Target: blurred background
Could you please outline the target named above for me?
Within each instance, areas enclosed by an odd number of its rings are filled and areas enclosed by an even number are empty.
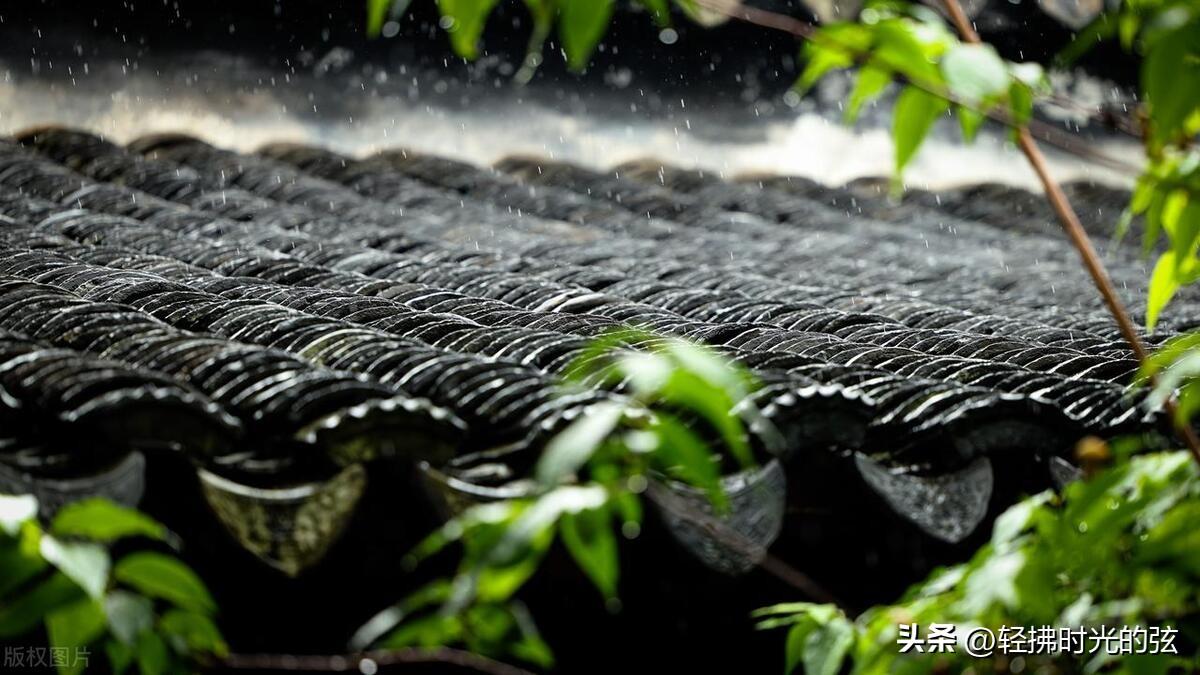
[[[537,74],[525,86],[516,83],[531,25],[522,3],[500,2],[484,33],[482,58],[470,64],[453,55],[440,27],[434,2],[414,2],[384,25],[381,38],[367,39],[364,1],[100,0],[88,3],[31,0],[0,9],[0,134],[50,122],[88,127],[121,142],[150,131],[187,131],[232,148],[249,149],[271,140],[307,141],[354,153],[401,145],[486,164],[512,153],[539,153],[601,168],[645,156],[730,174],[754,171],[800,174],[832,184],[891,171],[891,146],[883,113],[891,107],[885,97],[852,128],[840,122],[845,81],[834,78],[803,98],[789,90],[798,72],[796,39],[791,35],[735,21],[706,29],[680,18],[663,31],[633,3],[618,3],[613,25],[584,74],[568,73],[559,49],[551,40]],[[1083,0],[981,0],[967,5],[982,33],[1008,58],[1050,61],[1100,5]],[[996,181],[1032,187],[1037,183],[1023,160],[995,129],[971,146],[961,145],[955,123],[945,122],[906,174],[917,187],[943,187],[964,182]],[[1124,110],[1138,64],[1110,44],[1091,53],[1071,71],[1054,74],[1056,88],[1090,110]],[[1038,114],[1124,159],[1137,160],[1138,147],[1116,140],[1080,110],[1047,107]],[[749,4],[805,19],[832,18],[858,8],[840,0],[760,0]],[[1060,179],[1090,179],[1123,186],[1130,178],[1051,152],[1051,161]]]

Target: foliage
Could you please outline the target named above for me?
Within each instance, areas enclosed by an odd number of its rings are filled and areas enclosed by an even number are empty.
[[[1158,258],[1151,277],[1146,323],[1153,330],[1162,309],[1181,287],[1200,279],[1200,262],[1197,258],[1200,229],[1200,152],[1194,142],[1200,131],[1200,4],[1193,0],[1138,0],[1124,3],[1115,14],[1101,16],[1078,41],[1088,47],[1097,40],[1116,35],[1125,48],[1142,55],[1141,88],[1145,100],[1144,141],[1148,161],[1119,230],[1123,234],[1133,216],[1145,217],[1143,245],[1148,254],[1164,234],[1169,246]],[[1080,50],[1075,50],[1067,56],[1073,59]]]
[[[168,530],[144,514],[100,498],[73,503],[60,510],[45,530],[37,522],[38,504],[33,496],[0,496],[0,638],[16,638],[43,625],[51,648],[69,655],[56,664],[61,674],[80,672],[90,659],[97,658],[92,649],[105,653],[112,673],[120,674],[135,666],[144,675],[192,670],[189,665],[206,656],[224,656],[228,649],[214,621],[217,606],[196,574],[175,557],[144,546],[113,561],[110,548],[114,543],[132,541],[170,543]]]
[[[523,66],[516,76],[518,81],[528,81],[541,63],[544,46],[556,24],[563,56],[571,70],[580,71],[586,68],[595,49],[607,31],[615,0],[522,0],[533,24]],[[480,38],[486,23],[499,0],[437,0],[442,26],[447,33],[454,52],[464,59],[473,60],[477,57]],[[700,23],[711,25],[725,19],[700,6],[693,0],[636,0],[636,4],[648,12],[657,25],[664,28],[670,26],[671,4],[677,6],[686,16]],[[398,19],[412,0],[367,0],[367,30],[370,37],[378,36],[389,13]]]
[[[998,633],[1002,626],[1054,626],[1066,628],[1136,625],[1177,628],[1181,636],[1173,642],[1182,654],[1185,639],[1194,640],[1200,627],[1200,539],[1193,525],[1200,516],[1200,471],[1186,452],[1163,452],[1136,456],[1084,481],[1073,482],[1059,496],[1049,491],[1017,503],[997,519],[991,540],[967,563],[938,571],[912,589],[895,605],[872,608],[852,622],[836,607],[801,603],[779,605],[756,611],[762,628],[787,628],[787,673],[803,664],[805,673],[836,673],[846,661],[854,673],[964,672],[981,668],[979,660],[966,654],[961,644],[953,653],[899,653],[899,625],[954,624],[960,637],[983,627]],[[1172,665],[1187,671],[1200,665],[1198,655],[1134,654],[1118,658],[1102,652],[1087,656],[1084,672],[1165,673]],[[1029,672],[1038,672],[1038,657],[1027,657]],[[1046,656],[1045,660],[1073,662],[1075,658]]]
[[[1034,98],[1049,89],[1046,77],[1039,64],[1005,62],[990,44],[962,44],[937,13],[927,7],[890,1],[872,4],[863,10],[860,20],[837,22],[820,27],[802,47],[802,58],[807,62],[795,86],[801,93],[808,90],[829,73],[858,66],[855,82],[845,108],[846,121],[855,121],[863,106],[879,98],[895,80],[903,86],[894,106],[892,132],[895,147],[894,188],[899,190],[902,173],[914,156],[938,118],[951,111],[957,116],[964,139],[971,142],[987,114],[1002,114],[1019,126],[1031,117]]]
[[[755,464],[745,429],[750,420],[765,428],[746,398],[757,385],[749,374],[707,349],[691,343],[626,330],[597,340],[570,368],[568,380],[576,386],[606,385],[623,388],[630,396],[627,404],[605,403],[593,407],[550,441],[536,465],[534,487],[522,498],[476,504],[452,519],[415,549],[410,562],[417,563],[457,543],[463,555],[454,579],[438,579],[366,623],[354,638],[351,648],[462,645],[479,653],[548,665],[553,658],[516,595],[538,568],[556,538],[613,609],[618,607],[618,532],[629,539],[638,535],[644,508],[643,496],[651,481],[674,480],[705,490],[719,514],[728,501],[721,487],[722,458],[733,468],[748,468]],[[695,429],[706,426],[712,430],[712,443]],[[629,349],[635,342],[645,349]]]

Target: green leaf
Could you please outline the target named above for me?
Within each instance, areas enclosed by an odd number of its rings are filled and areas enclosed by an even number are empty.
[[[0,542],[0,570],[4,570],[0,577],[0,598],[14,589],[19,588],[38,574],[48,566],[37,552],[37,547],[25,545],[25,542],[11,541]]]
[[[36,498],[31,495],[14,496],[6,495],[0,495],[0,530],[10,536],[16,536],[25,522],[33,520],[37,516],[38,506]]]
[[[180,609],[171,609],[166,612],[159,621],[159,630],[178,641],[190,654],[212,654],[222,658],[228,654],[228,646],[217,627],[208,616]]]
[[[93,498],[69,504],[57,513],[50,527],[51,534],[62,537],[80,537],[103,542],[110,542],[120,538],[140,536],[162,541],[167,533],[165,527],[151,518],[137,511],[101,498]]]
[[[972,143],[977,136],[978,130],[986,119],[984,114],[975,110],[961,106],[957,106],[956,109],[962,135],[965,142]]]
[[[448,34],[453,50],[461,57],[472,61],[478,56],[478,43],[483,30],[497,0],[436,0],[443,19],[443,25]]]
[[[688,371],[676,370],[661,393],[662,402],[698,415],[719,432],[726,448],[743,469],[753,467],[755,463],[741,420],[733,411],[736,402],[723,387],[716,386]],[[712,456],[712,450],[705,450]]]
[[[1160,256],[1152,272],[1148,292],[1146,315],[1146,328],[1152,331],[1157,323],[1159,315],[1180,287],[1180,281],[1177,274],[1176,258],[1174,251],[1167,251]]]
[[[1022,82],[1013,82],[1009,90],[1010,115],[1014,124],[1018,126],[1026,126],[1032,117],[1034,108],[1034,98],[1032,90]]]
[[[23,634],[42,622],[45,616],[56,609],[79,600],[84,594],[78,585],[59,571],[15,599],[5,601],[0,607],[0,637],[11,637]]]
[[[367,0],[367,33],[368,37],[374,38],[379,35],[385,20],[389,8],[393,0]]]
[[[104,614],[99,603],[91,598],[87,598],[55,610],[47,615],[45,622],[51,648],[65,649],[69,654],[77,654],[80,649],[90,644],[102,635],[105,627]],[[85,664],[81,659],[69,658],[57,668],[60,673],[67,674],[81,672]]]
[[[616,597],[619,569],[616,538],[612,530],[609,515],[605,508],[583,510],[574,514],[565,514],[560,523],[560,532],[564,545],[579,565],[593,582],[604,597],[608,599]]]
[[[911,85],[906,87],[899,96],[895,105],[893,124],[893,138],[895,145],[895,172],[898,177],[912,159],[936,120],[949,107],[947,102]]]
[[[135,646],[138,637],[142,632],[152,628],[154,620],[153,601],[146,597],[126,591],[114,590],[107,595],[104,604],[104,611],[110,631],[117,640],[131,647]]]
[[[559,0],[559,32],[568,65],[572,70],[579,71],[586,67],[596,46],[607,29],[613,6],[612,0]]]
[[[202,581],[187,565],[172,557],[153,552],[138,552],[126,556],[117,563],[114,572],[115,579],[147,595],[164,599],[182,608],[209,614],[215,611],[216,605]]]
[[[996,607],[1011,608],[1016,607],[1019,599],[1016,583],[1017,578],[1026,562],[1026,555],[1022,550],[988,556],[982,564],[965,578],[963,595],[958,604],[961,611],[968,616],[980,616]]]
[[[872,33],[866,26],[850,22],[843,22],[823,26],[817,33],[814,39],[805,43],[800,54],[806,65],[794,87],[800,93],[806,92],[828,73],[832,71],[851,67],[855,62],[856,55],[864,51],[871,45]]]
[[[666,351],[679,367],[726,391],[731,398],[738,399],[748,395],[749,376],[746,372],[712,348],[707,346],[683,340],[671,340],[666,345]]]
[[[636,2],[647,10],[652,16],[656,24],[660,27],[666,27],[670,25],[670,9],[668,0],[636,0]]]
[[[64,542],[46,534],[41,538],[39,550],[43,558],[69,578],[74,581],[91,597],[98,600],[102,597],[108,582],[108,577],[111,566],[111,560],[107,550],[98,544],[78,542]]]
[[[607,503],[608,495],[605,489],[596,485],[580,486],[561,486],[543,495],[518,516],[495,547],[489,553],[489,562],[493,564],[505,564],[546,534],[552,532],[552,528],[563,514],[577,513],[584,510],[599,508]]]
[[[1171,30],[1154,42],[1143,63],[1141,75],[1141,84],[1150,105],[1151,120],[1158,140],[1167,141],[1183,131],[1185,121],[1200,107],[1200,21],[1194,21],[1187,25]]]
[[[458,617],[439,614],[434,614],[404,622],[393,632],[380,641],[379,649],[399,649],[416,646],[428,648],[444,646],[459,642],[463,636],[463,623]]]
[[[706,27],[712,27],[728,21],[729,17],[727,14],[713,9],[694,0],[676,0],[677,5],[691,20],[700,25]]]
[[[392,630],[403,621],[407,620],[411,614],[435,604],[444,603],[450,594],[451,584],[447,579],[437,579],[422,587],[405,598],[400,602],[381,611],[361,626],[354,634],[349,642],[349,648],[354,651],[363,651],[370,647],[382,636]]]
[[[844,115],[844,119],[848,122],[852,122],[857,118],[862,106],[878,98],[891,82],[892,76],[889,71],[868,65],[859,69],[854,88],[850,95]]]
[[[956,43],[941,27],[905,19],[893,19],[880,22],[874,34],[877,41],[870,63],[904,75],[913,84],[929,88],[937,87],[943,84],[942,75],[937,62],[947,47]]]
[[[960,43],[952,47],[943,57],[940,65],[944,79],[951,93],[968,103],[975,104],[1004,93],[1008,89],[1010,82],[1009,72],[1004,61],[991,45],[981,44]]]
[[[1037,495],[1026,498],[1011,506],[998,517],[994,523],[991,542],[996,549],[1003,551],[1013,542],[1029,527],[1036,512],[1044,507],[1054,495],[1050,492],[1044,492]]]
[[[122,675],[132,663],[134,658],[133,648],[118,641],[113,639],[105,640],[105,651],[113,675]]]
[[[550,441],[537,465],[536,476],[543,485],[557,485],[578,472],[618,425],[624,413],[623,406],[615,403],[601,403],[587,409],[583,415]]]
[[[152,631],[145,631],[139,637],[135,650],[136,660],[142,675],[159,675],[168,671],[169,665],[169,654],[167,646],[162,637]]]
[[[654,427],[659,436],[659,445],[656,454],[664,470],[687,483],[704,491],[718,512],[728,510],[728,498],[721,485],[719,468],[707,445],[689,428],[676,418],[664,413],[658,413]]]
[[[805,675],[837,675],[847,654],[854,641],[854,627],[848,620],[840,615],[825,623],[820,623],[805,639],[803,661]]]

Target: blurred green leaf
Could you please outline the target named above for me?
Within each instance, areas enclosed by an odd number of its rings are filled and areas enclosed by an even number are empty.
[[[938,62],[947,48],[956,43],[953,38],[945,29],[934,24],[923,23],[907,19],[891,19],[880,22],[875,29],[875,43],[871,56],[871,63],[903,75],[914,85],[926,88],[938,87],[944,84]]]
[[[113,675],[122,675],[132,665],[134,658],[134,653],[133,648],[118,641],[113,639],[105,640],[105,651]]]
[[[0,530],[10,536],[16,536],[19,532],[22,524],[35,518],[38,511],[37,500],[31,495],[12,496],[0,494]]]
[[[0,598],[29,581],[47,567],[46,563],[36,552],[36,547],[32,550],[27,546],[23,546],[21,542],[11,541],[0,541],[0,570],[4,570],[0,577]]]
[[[160,630],[168,636],[179,641],[189,654],[211,654],[222,658],[228,654],[228,647],[217,627],[209,617],[199,613],[178,609],[170,609],[162,616],[158,624]]]
[[[408,647],[436,647],[459,642],[463,636],[462,622],[458,617],[439,614],[433,614],[404,622],[394,631],[379,642],[379,649],[400,649]]]
[[[103,608],[110,631],[117,640],[131,647],[135,647],[139,634],[152,628],[154,621],[153,601],[146,597],[126,591],[113,590],[105,599]]]
[[[135,650],[135,658],[142,675],[160,675],[168,671],[170,664],[170,659],[167,645],[160,635],[152,631],[145,631],[139,636]]]
[[[46,534],[41,538],[39,550],[44,559],[81,587],[91,597],[98,600],[102,597],[108,582],[111,560],[107,550],[98,544],[78,542],[64,542]]]
[[[818,623],[815,627],[805,638],[802,662],[804,666],[805,675],[837,675],[854,641],[854,626],[840,614],[826,623]]]
[[[1152,272],[1149,285],[1146,314],[1146,324],[1147,330],[1153,330],[1157,323],[1160,313],[1180,287],[1175,253],[1169,250],[1160,256]]]
[[[717,11],[709,6],[713,4],[712,0],[706,4],[702,4],[693,0],[675,0],[678,7],[694,22],[705,27],[711,27],[722,24],[729,20],[729,16],[723,12]],[[716,5],[732,9],[737,6],[731,0],[717,0]]]
[[[569,67],[576,71],[583,70],[587,65],[595,48],[607,29],[612,10],[612,0],[558,0],[560,16],[559,21],[559,32]]]
[[[951,47],[942,58],[940,65],[946,84],[952,94],[970,104],[978,104],[987,99],[1002,94],[1008,89],[1010,82],[1010,75],[1005,63],[991,45],[962,43]]]
[[[972,109],[960,106],[957,106],[955,110],[960,124],[960,129],[965,142],[970,143],[974,141],[977,136],[978,130],[986,119],[985,115]]]
[[[448,35],[453,49],[462,58],[473,60],[478,56],[478,44],[483,30],[497,0],[436,0],[443,19],[443,26]]]
[[[892,80],[892,76],[889,71],[868,65],[859,69],[854,87],[850,95],[845,112],[845,121],[851,122],[857,119],[863,105],[875,100],[883,93]]]
[[[1022,82],[1013,82],[1009,89],[1010,112],[1013,124],[1020,126],[1027,125],[1032,118],[1034,109],[1034,98],[1032,90]]]
[[[612,531],[609,513],[603,508],[583,510],[572,514],[564,514],[560,524],[560,532],[564,544],[575,560],[593,582],[604,597],[610,599],[616,597],[619,568],[616,539]]]
[[[872,42],[873,34],[867,27],[852,22],[845,22],[826,25],[820,28],[816,38],[803,44],[801,55],[806,64],[794,87],[801,93],[808,91],[823,77],[830,72],[851,67],[855,64],[856,56],[866,50]]]
[[[674,408],[691,412],[699,416],[714,428],[720,435],[725,447],[742,468],[750,468],[755,464],[741,420],[733,412],[736,401],[732,399],[726,389],[714,385],[688,371],[677,369],[661,392],[661,400]],[[706,446],[705,454],[711,458],[717,454]]]
[[[893,124],[893,139],[895,146],[895,173],[899,176],[914,156],[938,117],[947,110],[949,104],[945,101],[911,85],[904,88],[895,105]]]
[[[367,35],[372,38],[377,37],[380,33],[389,8],[393,0],[367,0]]]
[[[721,485],[719,468],[707,446],[691,429],[676,418],[666,413],[658,413],[654,427],[659,436],[660,444],[656,454],[660,459],[664,470],[670,475],[705,492],[720,513],[728,510],[728,498]]]
[[[65,649],[68,654],[74,655],[104,634],[105,622],[104,613],[98,602],[90,598],[87,598],[57,609],[47,615],[45,621],[49,643],[52,648]],[[83,659],[69,658],[57,668],[59,673],[68,674],[81,672],[85,665]]]
[[[349,641],[349,648],[353,651],[364,651],[373,645],[378,640],[415,612],[446,601],[450,592],[450,582],[445,579],[436,579],[411,594],[398,603],[378,613],[358,629]]]
[[[122,506],[105,499],[93,498],[69,504],[60,510],[51,523],[50,532],[59,537],[80,537],[102,542],[107,542],[126,537],[140,536],[163,541],[167,530],[159,523],[138,511]]]
[[[580,486],[560,486],[538,498],[518,516],[489,555],[489,563],[503,564],[516,557],[539,538],[550,532],[561,516],[600,507],[607,503],[607,492],[601,487],[594,485]]]
[[[538,462],[536,473],[539,482],[545,485],[556,485],[563,482],[569,477],[578,473],[604,441],[614,432],[624,413],[623,407],[615,403],[608,402],[589,407],[583,415],[550,441]]]
[[[209,614],[216,610],[216,605],[204,584],[189,567],[177,559],[160,553],[144,551],[127,555],[118,562],[114,570],[114,575],[117,580],[149,596],[164,599],[181,608]]]
[[[12,599],[7,599],[0,606],[0,637],[13,637],[23,634],[38,625],[48,613],[86,597],[79,585],[60,572],[56,572],[48,578],[40,582],[30,590]]]
[[[1177,29],[1169,31],[1153,44],[1142,65],[1141,82],[1143,90],[1150,103],[1150,110],[1154,131],[1159,141],[1167,141],[1181,132],[1185,122],[1200,106],[1200,19]]]

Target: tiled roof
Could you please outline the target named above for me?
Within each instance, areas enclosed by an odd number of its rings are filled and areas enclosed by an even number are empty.
[[[278,144],[244,155],[184,136],[149,136],[123,147],[83,132],[40,129],[0,145],[0,463],[28,481],[84,475],[136,451],[180,450],[215,484],[273,488],[319,483],[374,458],[419,460],[468,483],[492,487],[522,475],[547,437],[596,402],[621,398],[620,388],[562,395],[557,378],[592,337],[626,323],[706,342],[752,369],[766,385],[753,396],[787,439],[786,471],[802,471],[811,458],[845,463],[887,504],[937,538],[959,540],[982,523],[999,464],[1019,465],[1023,490],[1070,477],[1070,449],[1080,436],[1162,430],[1164,420],[1143,410],[1127,386],[1136,367],[1069,248],[1028,193],[994,186],[915,195],[898,206],[862,185],[834,189],[791,177],[753,177],[738,181],[643,161],[603,173],[542,158],[509,158],[490,168],[398,150],[358,160],[318,148]],[[1113,277],[1139,311],[1147,276],[1135,252],[1116,246],[1110,260]],[[1076,186],[1083,212],[1116,213],[1120,191]],[[1200,316],[1196,297],[1180,298],[1173,323],[1147,339],[1156,344]],[[93,440],[86,453],[77,451],[79,437]]]

